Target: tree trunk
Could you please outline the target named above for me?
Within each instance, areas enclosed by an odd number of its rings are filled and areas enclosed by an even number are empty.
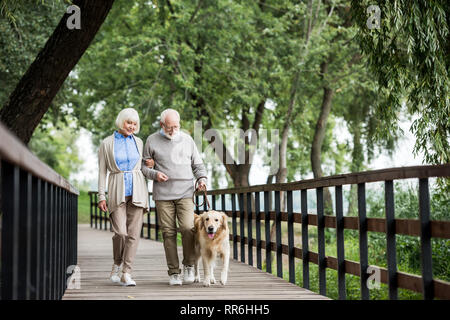
[[[43,48],[20,81],[4,106],[0,111],[0,120],[27,145],[35,129],[50,106],[53,99],[70,72],[77,63],[90,44],[112,7],[114,0],[93,1],[83,0],[74,0],[73,4],[80,7],[81,29],[69,30],[66,24],[71,14],[65,14]]]
[[[326,130],[326,126],[327,122],[331,109],[334,92],[332,89],[327,86],[323,86],[323,97],[320,114],[316,124],[311,150],[311,162],[313,174],[315,179],[319,178],[323,176],[321,165],[321,153],[323,142],[325,136]],[[329,214],[332,213],[332,200],[330,192],[327,187],[324,190],[324,202],[325,212]],[[326,73],[328,66],[328,62],[324,62],[321,66],[321,70],[323,75]]]
[[[233,174],[232,177],[234,183],[234,187],[245,187],[249,186],[249,173],[251,166],[250,164],[237,164],[236,166],[235,164],[235,169]]]
[[[286,182],[287,178],[288,171],[287,166],[287,147],[289,135],[289,131],[291,123],[293,116],[293,112],[296,100],[296,97],[298,82],[300,76],[300,72],[297,72],[294,77],[292,85],[289,103],[288,110],[283,126],[281,143],[279,146],[279,167],[278,171],[276,175],[276,183],[282,183]],[[280,211],[282,212],[286,210],[285,205],[286,192],[280,191]],[[273,239],[276,231],[276,224],[273,220],[270,233],[270,239]]]
[[[352,160],[351,171],[352,173],[361,171],[364,160],[363,147],[361,143],[361,129],[359,123],[353,123],[352,127],[353,135],[353,141]],[[348,216],[355,216],[357,206],[357,189],[355,184],[352,184],[351,186],[349,199]]]
[[[326,131],[326,125],[331,108],[331,103],[333,94],[333,90],[329,88],[324,88],[323,100],[322,102],[320,114],[316,124],[311,150],[311,162],[314,178],[319,178],[323,176],[321,165],[321,151]]]

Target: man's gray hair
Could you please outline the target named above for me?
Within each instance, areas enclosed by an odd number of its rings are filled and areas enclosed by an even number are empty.
[[[163,123],[165,123],[165,121],[167,114],[172,113],[170,112],[174,112],[177,115],[178,119],[179,120],[180,120],[180,116],[178,112],[174,109],[168,108],[169,109],[166,109],[161,113],[160,117],[160,121]]]

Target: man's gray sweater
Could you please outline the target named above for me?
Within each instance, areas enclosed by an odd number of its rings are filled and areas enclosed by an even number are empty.
[[[147,139],[144,148],[143,154],[142,173],[149,179],[154,180],[153,185],[153,200],[173,200],[192,197],[194,190],[194,176],[197,180],[200,176],[206,176],[206,170],[195,143],[191,136],[181,131],[172,139],[167,138],[158,131],[150,135]],[[167,175],[169,179],[164,182],[158,182],[156,179],[157,172],[161,172]],[[153,169],[146,167],[144,161],[151,158],[156,162]]]

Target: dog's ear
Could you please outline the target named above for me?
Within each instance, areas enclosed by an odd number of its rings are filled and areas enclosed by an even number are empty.
[[[196,214],[194,214],[194,223],[195,229],[196,231],[201,230],[201,229],[203,225],[202,221],[202,217],[200,215]]]
[[[224,212],[222,212],[222,227],[227,230],[228,230],[228,215]]]

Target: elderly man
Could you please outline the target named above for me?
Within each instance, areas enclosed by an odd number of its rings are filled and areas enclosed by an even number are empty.
[[[197,179],[207,174],[194,141],[190,135],[180,131],[180,115],[175,109],[166,109],[161,113],[160,122],[161,129],[147,138],[143,154],[143,161],[150,158],[154,160],[155,164],[153,169],[142,165],[142,171],[147,178],[154,180],[153,189],[153,197],[158,215],[158,221],[161,227],[168,270],[170,285],[182,285],[177,249],[177,218],[182,237],[184,276],[183,282],[186,284],[194,282],[194,265],[195,261],[194,254],[194,205],[191,199],[194,191],[194,177]],[[199,189],[205,188],[206,179],[202,178],[199,181]]]

